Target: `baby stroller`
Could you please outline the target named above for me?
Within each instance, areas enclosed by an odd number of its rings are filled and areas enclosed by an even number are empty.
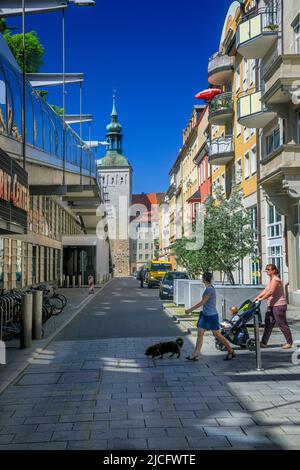
[[[227,322],[228,327],[221,330],[221,333],[229,342],[242,348],[246,348],[250,351],[254,351],[256,347],[255,339],[250,338],[248,330],[247,325],[250,321],[254,319],[255,315],[258,315],[260,325],[262,323],[261,314],[260,308],[261,302],[252,302],[251,300],[247,300],[242,304],[233,320]],[[216,339],[215,345],[217,349],[221,351],[225,351],[225,347],[220,341]]]

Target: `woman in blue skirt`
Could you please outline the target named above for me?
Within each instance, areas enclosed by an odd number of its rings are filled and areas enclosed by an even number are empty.
[[[186,358],[191,361],[199,361],[200,353],[203,343],[203,339],[205,332],[210,330],[217,339],[224,345],[228,352],[225,360],[232,360],[236,355],[229,343],[220,332],[220,329],[218,313],[216,307],[216,292],[211,283],[212,279],[212,273],[204,273],[202,278],[205,288],[201,301],[189,309],[186,310],[186,313],[190,313],[203,306],[203,310],[200,314],[198,322],[198,333],[196,347],[193,355]]]

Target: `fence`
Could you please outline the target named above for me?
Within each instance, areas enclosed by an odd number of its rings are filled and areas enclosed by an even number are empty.
[[[243,285],[226,285],[215,283],[214,285],[216,289],[217,299],[217,308],[219,315],[222,319],[228,317],[228,311],[231,306],[235,306],[239,307],[246,299],[254,299],[264,288],[263,286]],[[196,281],[175,279],[174,282],[174,301],[176,305],[183,305],[186,309],[190,308],[201,300],[205,288],[202,281]],[[261,305],[262,318],[264,322],[264,319],[267,307],[265,300]]]

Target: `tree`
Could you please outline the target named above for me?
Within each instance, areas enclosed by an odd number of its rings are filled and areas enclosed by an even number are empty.
[[[195,275],[205,271],[219,271],[225,273],[232,284],[234,284],[233,272],[237,267],[241,259],[250,254],[254,253],[256,245],[254,238],[254,233],[251,227],[251,216],[245,209],[242,203],[242,194],[237,191],[233,191],[229,200],[219,191],[213,196],[208,197],[204,203],[205,210],[204,227],[204,246],[199,250],[195,250],[191,251],[187,250],[187,244],[192,241],[186,238],[176,241],[172,248],[177,262],[187,269],[190,274]]]
[[[34,30],[25,34],[25,46],[26,50],[25,54],[26,64],[26,73],[37,73],[43,64],[44,49],[40,42],[37,34]],[[18,64],[23,71],[23,34],[16,34],[12,35],[6,26],[5,21],[3,26],[5,29],[3,37],[6,41]]]

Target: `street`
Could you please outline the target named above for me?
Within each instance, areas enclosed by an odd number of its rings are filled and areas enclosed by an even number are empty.
[[[300,429],[300,367],[291,362],[291,353],[278,348],[281,339],[277,334],[273,335],[270,349],[263,353],[264,372],[255,371],[255,357],[253,353],[237,350],[237,358],[230,362],[223,361],[224,354],[216,351],[211,335],[206,336],[201,360],[197,363],[190,363],[184,358],[194,350],[195,338],[181,330],[164,312],[156,289],[140,289],[138,281],[130,278],[121,278],[108,283],[68,326],[59,334],[46,350],[38,350],[27,368],[0,396],[0,449],[179,449],[299,449]],[[181,358],[151,360],[143,354],[151,343],[173,339],[183,336],[184,344]]]

